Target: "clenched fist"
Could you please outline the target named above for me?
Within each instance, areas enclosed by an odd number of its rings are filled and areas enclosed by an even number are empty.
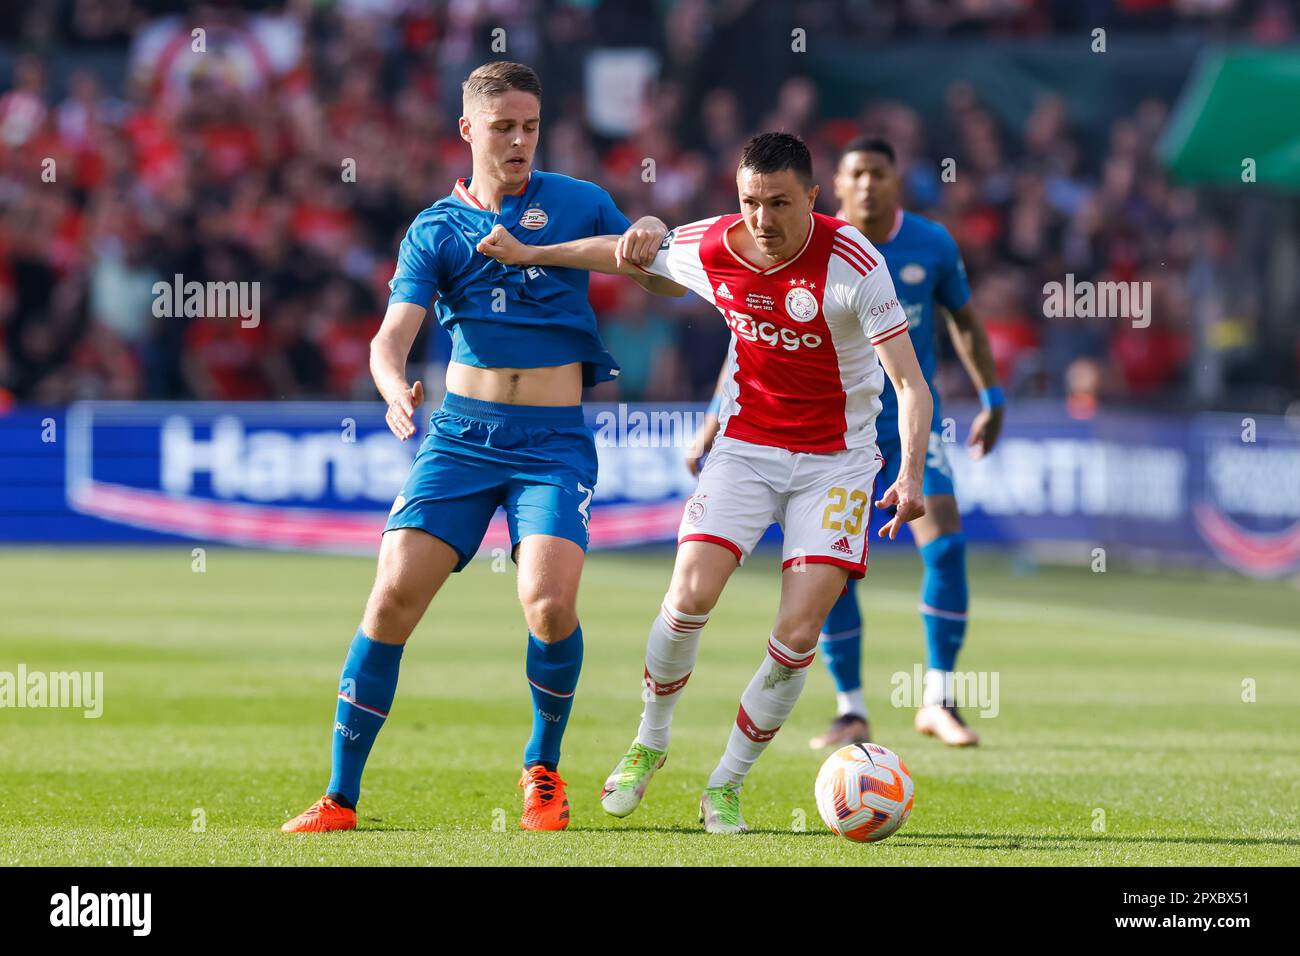
[[[620,236],[615,250],[616,264],[620,267],[626,262],[639,266],[646,266],[654,261],[667,230],[665,224],[656,217],[646,216],[632,224],[627,231]]]
[[[479,241],[476,247],[478,252],[509,266],[519,266],[528,265],[532,247],[519,241],[503,226],[499,224],[493,227],[489,234]]]

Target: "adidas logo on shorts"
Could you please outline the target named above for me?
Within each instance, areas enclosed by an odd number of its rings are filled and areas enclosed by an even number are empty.
[[[851,555],[853,551],[847,536],[843,536],[831,545],[831,550],[841,553]]]

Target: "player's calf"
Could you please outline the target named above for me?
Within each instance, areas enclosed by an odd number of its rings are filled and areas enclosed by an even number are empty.
[[[802,691],[815,651],[798,652],[773,637],[768,642],[767,655],[742,695],[736,718],[730,733],[727,746],[719,763],[709,778],[708,788],[716,788],[728,784],[741,785],[757,760],[789,716]]]
[[[531,534],[520,541],[518,592],[529,630],[525,669],[533,711],[532,729],[523,754],[524,771],[519,784],[525,791],[520,826],[530,830],[560,830],[568,826],[570,814],[565,783],[558,773],[561,747],[579,681],[584,653],[583,635],[576,612],[576,596],[585,555],[575,541],[548,534]]]
[[[331,777],[324,797],[282,828],[287,832],[321,832],[329,830],[354,829],[363,771],[380,729],[385,723],[395,695],[404,644],[426,607],[457,563],[457,553],[442,540],[416,529],[398,528],[383,535],[376,577],[363,621],[354,636],[340,676],[332,737]]]
[[[644,670],[643,696],[644,708],[636,742],[654,751],[664,752],[668,750],[673,713],[695,667],[700,637],[710,615],[686,613],[665,601],[653,622],[648,636]]]

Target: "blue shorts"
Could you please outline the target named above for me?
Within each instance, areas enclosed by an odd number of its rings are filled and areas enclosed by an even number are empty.
[[[384,529],[418,528],[448,543],[460,556],[455,571],[461,571],[476,553],[498,506],[504,506],[513,550],[524,536],[543,533],[573,541],[585,550],[588,545],[588,508],[597,479],[597,458],[593,432],[585,422],[581,406],[519,406],[480,401],[449,393],[430,420],[430,427]]]
[[[924,496],[954,495],[954,486],[951,468],[947,455],[947,448],[934,422],[930,431],[923,475],[923,492]],[[885,463],[878,476],[875,495],[877,500],[897,478],[901,462],[901,444],[895,423],[881,429],[879,420],[876,425],[880,431],[877,441],[879,451]]]

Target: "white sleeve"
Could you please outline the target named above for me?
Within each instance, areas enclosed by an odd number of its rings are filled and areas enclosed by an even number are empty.
[[[707,229],[720,217],[714,217],[670,230],[665,236],[655,259],[648,267],[639,267],[642,271],[669,279],[696,293],[711,303],[715,303],[712,287],[702,263],[700,252],[700,242]]]
[[[846,287],[841,290],[845,303],[857,316],[864,332],[872,345],[876,346],[908,330],[908,322],[906,313],[899,302],[883,256],[856,228],[846,225],[837,231],[833,255],[837,256],[847,268],[835,270],[845,277]]]

